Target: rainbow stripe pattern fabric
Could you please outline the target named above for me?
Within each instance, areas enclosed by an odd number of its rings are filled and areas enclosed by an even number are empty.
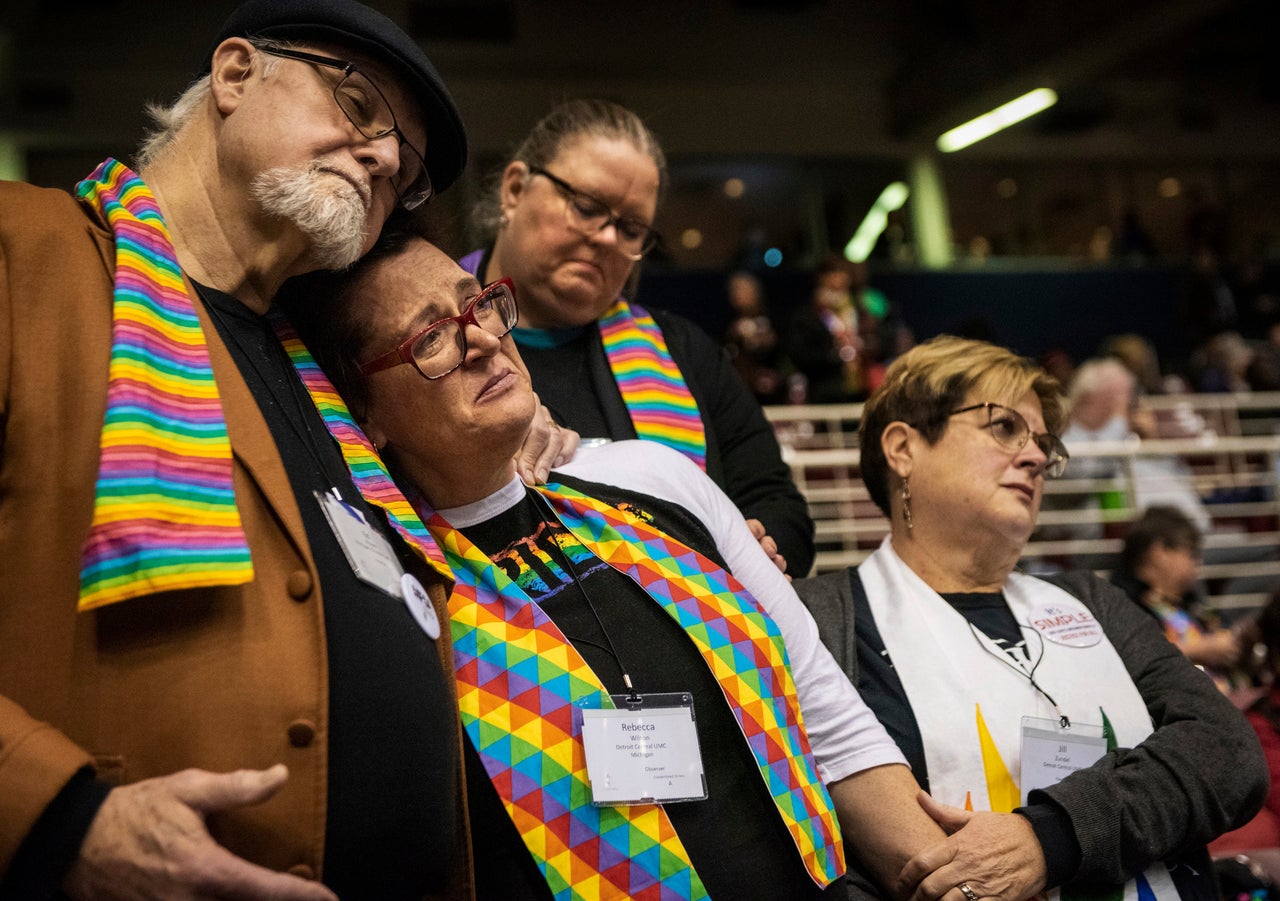
[[[158,205],[142,180],[122,163],[109,158],[76,187],[77,196],[103,218],[114,233],[116,253],[112,345],[92,525],[83,549],[79,609],[86,610],[159,591],[247,583],[253,576],[252,566],[233,492],[231,448],[205,340]]]
[[[392,480],[388,471],[367,437],[355,422],[347,406],[292,326],[282,314],[274,312],[271,319],[276,333],[331,435],[337,443],[357,487],[367,502],[384,510],[390,523],[415,552],[441,575],[450,580],[454,577],[444,555],[415,510]]]
[[[598,323],[607,359],[638,437],[663,443],[681,452],[706,470],[706,445],[703,424],[695,401],[671,356],[660,328],[643,308],[630,305],[620,296]]]
[[[577,708],[612,706],[607,692],[582,658],[544,612],[474,545],[436,514],[422,513],[453,567],[457,581],[449,602],[461,720],[523,841],[557,899],[697,899],[708,895],[661,805],[593,807]],[[638,583],[683,627],[718,681],[759,766],[760,774],[808,872],[819,885],[831,884],[844,870],[843,850],[831,801],[819,777],[802,724],[785,648],[776,625],[733,577],[703,556],[630,515],[558,484],[540,488],[569,532],[609,564]]]

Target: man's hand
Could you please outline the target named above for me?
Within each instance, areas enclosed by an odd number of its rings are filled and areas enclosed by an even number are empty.
[[[966,884],[976,898],[995,898],[1001,901],[1021,901],[1034,895],[1044,887],[1046,872],[1044,855],[1029,821],[1014,813],[970,812],[938,803],[921,791],[917,797],[921,807],[949,834],[948,838],[926,849],[907,862],[898,878],[898,894],[914,901],[971,901],[958,886]]]
[[[82,845],[80,855],[63,884],[63,890],[73,899],[170,899],[174,901],[201,899],[271,899],[275,901],[337,901],[337,896],[318,883],[250,864],[214,842],[204,824],[205,814],[259,803],[271,797],[288,779],[287,769],[279,764],[269,769],[214,773],[192,769],[114,789],[99,810]]]
[[[570,461],[578,449],[580,437],[576,431],[557,425],[546,407],[539,403],[538,410],[534,417],[529,431],[515,458],[517,472],[526,485],[544,484],[552,468]]]
[[[766,532],[764,525],[757,519],[747,519],[746,522],[752,534],[777,568],[785,574],[788,562],[780,555],[775,541]],[[791,581],[791,576],[787,576],[788,580]]]

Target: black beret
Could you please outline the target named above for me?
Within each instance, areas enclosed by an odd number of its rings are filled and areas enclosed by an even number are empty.
[[[426,134],[425,163],[435,191],[440,192],[456,180],[467,162],[467,143],[464,125],[455,104],[435,68],[420,47],[389,18],[353,0],[249,0],[235,10],[224,25],[213,47],[232,37],[263,38],[292,41],[316,41],[352,48],[388,66],[403,82],[403,86],[418,100],[424,119]],[[210,72],[211,53],[204,59],[202,74]]]

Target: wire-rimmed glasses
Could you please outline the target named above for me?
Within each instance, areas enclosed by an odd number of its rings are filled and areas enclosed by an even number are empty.
[[[989,415],[986,427],[998,444],[1006,450],[1016,454],[1024,447],[1029,439],[1033,441],[1046,457],[1044,473],[1047,478],[1059,478],[1065,471],[1069,458],[1069,453],[1059,438],[1049,432],[1034,432],[1024,417],[1016,410],[998,403],[986,402],[971,405],[952,411],[951,416],[957,415],[979,409],[985,409]]]
[[[269,55],[339,70],[343,77],[333,86],[333,96],[338,106],[361,135],[370,141],[391,134],[396,134],[399,150],[399,168],[391,180],[401,204],[408,211],[424,205],[432,197],[433,189],[423,156],[408,140],[401,129],[389,102],[375,83],[351,62],[311,53],[272,45],[260,45],[258,49]]]
[[[579,190],[568,182],[540,167],[529,167],[530,174],[544,176],[555,186],[566,202],[566,214],[570,227],[586,235],[594,235],[611,225],[615,227],[617,247],[622,254],[634,262],[640,261],[660,240],[660,235],[654,228],[640,220],[615,213],[609,205],[602,200]]]

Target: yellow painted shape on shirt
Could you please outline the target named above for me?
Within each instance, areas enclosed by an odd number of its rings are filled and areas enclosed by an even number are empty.
[[[1011,813],[1020,804],[1020,792],[997,748],[988,730],[979,705],[975,705],[977,726],[984,772],[986,778],[990,811],[1002,813]]]

